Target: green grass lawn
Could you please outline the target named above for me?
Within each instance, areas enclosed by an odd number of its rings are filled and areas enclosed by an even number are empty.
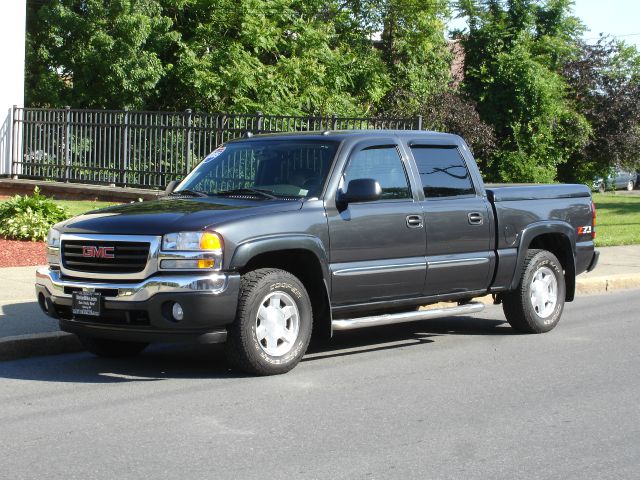
[[[593,196],[597,211],[596,240],[596,246],[606,246],[640,244],[640,195],[627,195],[611,193],[599,194],[595,193]]]
[[[98,209],[117,204],[118,203],[110,202],[95,201],[85,200],[54,200],[56,204],[65,207],[69,211],[72,216],[75,216],[89,211]]]

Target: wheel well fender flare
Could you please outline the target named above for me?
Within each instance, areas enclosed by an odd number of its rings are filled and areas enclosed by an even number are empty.
[[[234,270],[241,270],[255,258],[260,255],[294,250],[308,252],[316,258],[320,267],[322,278],[320,279],[323,286],[322,296],[328,319],[322,330],[322,335],[328,337],[332,336],[331,321],[331,305],[330,301],[331,281],[328,256],[323,242],[316,236],[301,234],[292,235],[285,234],[259,238],[251,239],[238,245],[233,254],[228,267]]]
[[[564,244],[563,249],[569,253],[563,257],[565,261],[564,270],[565,268],[566,298],[567,301],[572,301],[575,294],[575,259],[576,237],[575,230],[569,223],[562,221],[544,221],[534,223],[526,227],[522,232],[519,244],[516,267],[511,284],[510,290],[514,290],[517,288],[520,278],[525,267],[524,263],[527,251],[536,238],[545,235],[556,235],[563,239]]]
[[[285,250],[305,250],[309,251],[315,255],[321,267],[323,278],[329,287],[328,281],[330,279],[327,253],[323,244],[320,239],[311,235],[278,235],[264,238],[251,239],[238,245],[233,254],[229,264],[230,269],[240,269],[248,264],[250,260],[258,255]]]

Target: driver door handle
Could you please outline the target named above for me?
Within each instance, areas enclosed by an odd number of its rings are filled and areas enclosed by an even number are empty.
[[[412,228],[422,228],[423,226],[423,220],[421,215],[408,215],[406,218],[406,223],[407,227]]]
[[[468,220],[469,224],[476,225],[482,225],[483,223],[483,217],[481,213],[479,212],[472,212],[468,213]]]

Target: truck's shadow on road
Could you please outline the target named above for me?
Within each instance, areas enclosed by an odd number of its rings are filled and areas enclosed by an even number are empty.
[[[231,370],[224,357],[223,345],[157,345],[149,348],[138,357],[125,359],[111,359],[97,358],[86,352],[56,356],[38,357],[20,360],[0,362],[0,379],[7,378],[53,382],[101,383],[142,382],[170,379],[222,379],[248,377]],[[512,335],[513,331],[504,321],[491,319],[471,317],[452,317],[443,319],[423,321],[354,331],[337,333],[331,341],[313,341],[302,363],[313,362],[314,366],[321,365],[322,361],[329,363],[332,358],[351,355],[365,355],[387,350],[429,348],[429,344],[437,343],[438,339],[453,335],[474,336]]]
[[[492,320],[467,316],[461,316],[415,322],[342,332],[336,332],[331,340],[312,342],[303,362],[348,355],[362,354],[375,351],[388,350],[420,345],[434,342],[436,337],[451,335],[499,335],[512,334],[513,330],[508,325],[506,321]]]

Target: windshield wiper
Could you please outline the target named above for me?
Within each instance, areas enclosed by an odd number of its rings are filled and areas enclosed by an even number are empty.
[[[184,189],[185,190],[175,191],[170,193],[170,195],[180,196],[181,195],[189,195],[195,197],[206,197],[210,196],[207,193],[199,191],[194,190]]]
[[[265,189],[247,188],[239,188],[235,189],[227,190],[219,192],[214,195],[224,195],[247,194],[251,194],[260,195],[266,198],[272,199],[276,199],[278,197],[270,190]]]

